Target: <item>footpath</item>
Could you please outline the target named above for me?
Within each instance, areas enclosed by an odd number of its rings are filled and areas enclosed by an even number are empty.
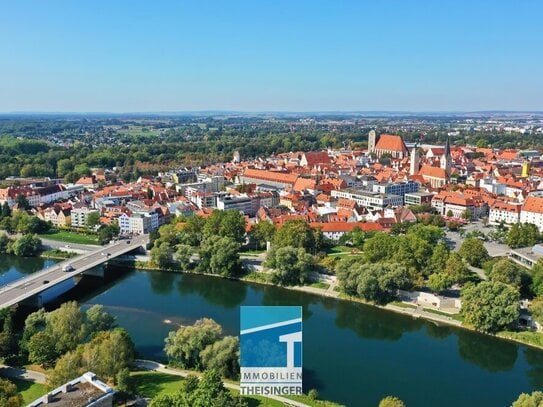
[[[182,377],[186,377],[189,375],[195,375],[200,376],[200,373],[192,371],[170,368],[160,363],[154,361],[148,360],[137,359],[134,364],[139,369],[154,371],[158,372]],[[280,402],[288,406],[297,407],[310,407],[309,405],[283,397],[275,395],[267,395],[266,397]],[[239,391],[240,390],[240,386],[234,383],[224,381],[223,384],[227,388]]]

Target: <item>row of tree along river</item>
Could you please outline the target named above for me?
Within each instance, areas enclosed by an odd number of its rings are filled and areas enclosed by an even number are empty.
[[[304,314],[303,341],[304,389],[317,388],[321,397],[352,406],[374,406],[386,395],[397,395],[409,406],[508,406],[523,392],[529,392],[543,387],[543,351],[522,346],[492,337],[408,317],[366,305],[322,297],[272,286],[265,286],[207,276],[161,272],[126,271],[110,268],[107,281],[92,277],[85,277],[82,282],[58,301],[77,300],[85,307],[103,303],[106,310],[117,317],[117,322],[129,332],[141,357],[159,360],[164,358],[164,339],[170,331],[204,317],[212,318],[222,325],[227,335],[239,335],[239,306],[244,305],[302,305]],[[3,283],[40,269],[49,264],[41,260],[1,256],[0,271]]]

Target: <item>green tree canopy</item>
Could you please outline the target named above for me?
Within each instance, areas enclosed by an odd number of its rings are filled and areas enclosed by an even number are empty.
[[[520,314],[519,307],[519,294],[517,290],[509,285],[499,282],[485,281],[476,285],[470,284],[465,286],[462,292],[462,312],[467,323],[472,325],[477,329],[484,332],[496,332],[507,328],[515,324],[518,320]]]
[[[213,320],[206,318],[197,320],[192,326],[181,326],[178,330],[170,332],[165,340],[165,345],[164,350],[170,362],[186,368],[201,368],[201,363],[200,354],[207,346],[212,344],[219,339],[222,333],[222,327]]]
[[[522,275],[521,271],[518,266],[508,259],[504,258],[495,263],[492,267],[490,274],[490,281],[498,281],[503,283],[508,284],[518,289],[522,283]]]
[[[309,280],[311,270],[314,264],[313,256],[308,253],[301,247],[297,248],[290,246],[286,246],[278,248],[273,248],[268,255],[265,265],[273,270],[273,282],[283,285],[301,285]]]
[[[539,391],[535,391],[530,394],[522,393],[515,402],[514,401],[511,407],[539,407],[543,406],[543,392]]]
[[[512,225],[509,230],[506,237],[506,244],[512,248],[525,247],[532,246],[536,244],[540,239],[540,234],[538,229],[536,225],[528,223],[520,224],[522,223],[518,223]]]
[[[405,407],[405,405],[403,401],[397,397],[391,396],[387,396],[381,400],[378,407]]]
[[[18,391],[16,385],[8,379],[0,378],[0,406],[5,407],[18,407],[23,405],[23,400],[22,396]]]
[[[482,241],[479,239],[472,237],[467,237],[463,242],[458,252],[462,258],[466,260],[471,266],[478,267],[482,267],[483,263],[490,257]]]
[[[209,345],[199,353],[203,368],[216,370],[221,376],[235,380],[239,379],[240,368],[239,363],[239,341],[238,337],[231,336],[227,336]]]

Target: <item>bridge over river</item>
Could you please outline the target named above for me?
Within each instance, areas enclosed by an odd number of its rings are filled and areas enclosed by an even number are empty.
[[[0,309],[14,305],[37,296],[38,302],[38,307],[42,305],[40,299],[40,294],[74,278],[74,277],[89,271],[91,269],[104,263],[113,258],[117,257],[146,246],[149,240],[147,235],[142,235],[119,241],[104,246],[100,246],[93,250],[32,274],[26,277],[7,284],[0,289]],[[66,265],[70,265],[70,271],[64,271]]]

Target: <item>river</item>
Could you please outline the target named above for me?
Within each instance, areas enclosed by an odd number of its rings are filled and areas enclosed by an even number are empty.
[[[161,360],[164,338],[169,331],[203,317],[213,318],[223,326],[226,334],[237,335],[239,330],[239,305],[302,305],[304,314],[303,342],[304,388],[317,388],[321,397],[353,406],[377,406],[379,400],[386,395],[396,395],[405,401],[408,407],[445,406],[467,406],[487,407],[508,406],[522,392],[529,392],[543,387],[543,352],[498,339],[455,328],[437,325],[361,304],[342,301],[276,287],[225,280],[208,276],[138,271],[124,272],[112,268],[108,274],[116,274],[114,279],[108,283],[92,277],[62,299],[78,299],[85,308],[99,303],[117,317],[118,324],[128,330],[141,356]],[[24,261],[11,266],[17,269],[36,269],[37,264]],[[5,273],[6,267],[1,267],[0,272]]]

